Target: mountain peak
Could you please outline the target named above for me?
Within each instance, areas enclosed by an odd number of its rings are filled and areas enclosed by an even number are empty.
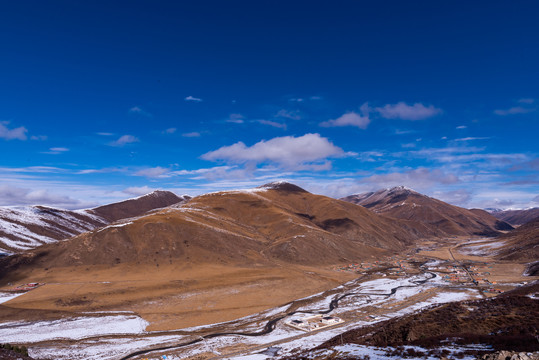
[[[307,193],[307,191],[300,187],[294,184],[284,181],[274,181],[276,182],[271,182],[263,185],[257,188],[269,190],[275,190],[294,193],[295,192],[302,192]]]
[[[403,185],[399,185],[391,188],[385,189],[391,193],[400,193],[404,192],[409,193],[417,193],[416,191],[408,187]]]

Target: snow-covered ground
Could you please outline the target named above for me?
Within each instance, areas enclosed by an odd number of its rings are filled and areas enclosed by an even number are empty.
[[[467,245],[459,247],[458,252],[468,255],[484,256],[487,255],[495,255],[497,250],[498,249],[506,245],[504,241],[496,241],[482,244],[472,245]]]
[[[149,323],[135,315],[117,315],[115,316],[87,317],[70,318],[51,321],[29,322],[5,322],[0,324],[0,338],[2,342],[13,343],[32,343],[51,340],[62,339],[82,339],[97,336],[104,336],[114,334],[142,334]]]
[[[0,292],[0,304],[4,303],[13,299],[24,294],[24,293],[9,293]]]
[[[239,344],[252,345],[263,345],[276,342],[281,349],[279,355],[290,354],[298,348],[308,349],[320,344],[348,330],[412,312],[436,304],[480,297],[478,291],[463,289],[444,289],[438,277],[431,278],[431,274],[424,274],[395,279],[386,278],[367,281],[362,283],[354,280],[335,288],[340,291],[324,297],[322,292],[301,300],[314,299],[311,303],[297,310],[296,314],[288,316],[276,323],[275,330],[263,336],[232,335],[207,338],[195,344],[163,352],[170,359],[180,359],[209,352],[219,355],[219,349]],[[196,339],[199,332],[212,333],[212,328],[234,332],[261,332],[268,319],[284,315],[289,311],[290,304],[228,322],[182,329],[186,335],[165,335],[159,332],[149,333],[144,330],[148,323],[136,315],[130,314],[115,314],[38,322],[9,322],[0,324],[0,339],[5,342],[28,344],[49,341],[50,345],[41,344],[36,347],[30,346],[32,355],[39,357],[53,357],[60,360],[75,359],[114,359],[138,350],[154,348],[165,344],[177,345]],[[300,312],[327,311],[332,300],[344,295],[348,295],[340,300],[338,306],[329,314],[343,318],[346,322],[340,326],[309,334],[293,328],[283,323],[286,318],[306,316]],[[366,318],[367,310],[361,315],[362,308],[373,307],[385,310],[381,316],[374,319]],[[245,353],[237,359],[270,359],[271,355]],[[70,339],[79,340],[75,344],[63,345],[56,339]],[[418,296],[422,300],[412,304],[402,305],[408,298]],[[365,349],[357,349],[353,351],[372,351],[371,359],[375,359],[379,350]],[[396,288],[394,294],[390,293]]]
[[[72,211],[40,206],[24,206],[20,207],[0,207],[0,250],[10,249],[23,250],[31,249],[44,244],[57,241],[54,237],[37,234],[33,229],[45,229],[52,233],[57,234],[61,238],[68,238],[96,228],[95,223],[106,224],[106,220],[88,211],[80,210]]]

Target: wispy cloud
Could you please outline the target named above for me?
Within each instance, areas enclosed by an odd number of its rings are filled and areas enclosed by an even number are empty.
[[[464,125],[459,125],[461,126],[457,126],[456,129],[462,130],[460,129],[465,129],[468,127]]]
[[[458,138],[453,141],[466,141],[483,140],[487,140],[492,138],[490,137],[466,137],[462,138]]]
[[[196,137],[200,137],[201,136],[200,132],[190,132],[188,133],[183,133],[182,136],[185,137],[192,138]]]
[[[185,101],[196,102],[201,102],[204,101],[200,98],[195,97],[191,96],[188,96],[184,98]]]
[[[117,140],[110,143],[108,144],[111,146],[121,147],[126,145],[127,144],[139,142],[139,139],[136,137],[132,135],[124,135],[117,139]]]
[[[426,106],[421,103],[416,103],[412,105],[409,105],[404,102],[399,102],[395,104],[386,104],[386,106],[374,108],[382,117],[389,119],[398,119],[415,121],[418,120],[423,120],[440,114],[443,112],[441,109],[437,108],[432,105]]]
[[[156,190],[155,188],[151,188],[147,186],[143,186],[139,187],[130,187],[123,190],[123,192],[127,194],[132,195],[138,196],[147,194]]]
[[[143,116],[150,117],[154,116],[152,114],[146,111],[145,111],[141,108],[137,106],[135,106],[129,109],[129,113],[133,114],[137,114]]]
[[[530,113],[536,111],[536,108],[527,108],[520,106],[515,106],[517,107],[512,107],[508,109],[504,110],[505,109],[500,109],[494,110],[494,114],[501,116],[504,116],[518,114],[523,114]]]
[[[205,160],[216,161],[221,160],[234,163],[263,163],[267,162],[274,163],[287,168],[296,169],[302,169],[327,170],[329,164],[327,159],[333,157],[339,157],[346,156],[345,152],[325,138],[316,133],[312,134],[308,134],[298,137],[287,136],[274,138],[267,141],[263,140],[251,146],[246,146],[242,141],[229,146],[224,146],[214,151],[208,152],[200,157]]]
[[[173,128],[168,128],[163,131],[163,133],[168,134],[174,134],[177,130],[177,128],[175,128],[171,127]]]
[[[245,118],[242,114],[236,113],[232,113],[234,114],[230,114],[229,118],[226,121],[226,122],[239,124],[243,124],[245,122]]]
[[[161,177],[168,173],[170,169],[165,168],[157,166],[158,167],[147,168],[141,169],[137,171],[136,171],[134,175],[138,176],[142,176],[150,178],[154,178]]]
[[[352,126],[357,127],[363,129],[367,128],[371,121],[369,117],[370,108],[368,103],[364,103],[360,108],[361,115],[356,112],[348,112],[339,117],[340,118],[330,120],[320,123],[320,126],[325,127],[337,127]]]
[[[23,126],[11,129],[6,126],[10,123],[8,122],[0,122],[0,139],[11,140],[27,140],[27,135],[25,134],[29,131]]]
[[[449,203],[460,206],[464,206],[468,204],[472,198],[472,192],[466,189],[456,189],[458,190],[444,191],[435,191],[433,195],[436,198]]]
[[[114,134],[115,133],[105,132],[100,132],[96,133],[97,135],[104,136],[113,136]]]
[[[81,205],[81,201],[72,198],[68,196],[50,192],[50,191],[43,189],[31,189],[10,185],[0,185],[0,205],[44,205],[64,207],[68,208],[71,207],[77,207]]]
[[[522,98],[518,100],[518,103],[528,104],[532,104],[535,103],[535,99],[531,98]]]
[[[370,176],[362,179],[362,182],[375,184],[379,187],[387,187],[403,185],[418,189],[431,187],[436,184],[454,184],[460,181],[459,179],[455,174],[447,173],[439,169],[430,169],[421,167],[421,168],[416,169],[403,172],[397,172]]]
[[[302,117],[299,111],[297,110],[291,110],[281,109],[276,113],[275,117],[286,118],[293,120],[300,120]]]
[[[39,141],[44,141],[48,139],[48,136],[44,135],[33,135],[29,138],[32,140]]]
[[[287,125],[285,123],[281,123],[273,121],[267,120],[257,120],[257,122],[261,124],[270,126],[283,129],[285,130],[287,129]]]
[[[53,147],[49,149],[49,151],[43,153],[48,154],[59,154],[64,153],[69,151],[70,149],[63,147]]]

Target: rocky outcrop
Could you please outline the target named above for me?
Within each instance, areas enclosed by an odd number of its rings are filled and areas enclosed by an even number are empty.
[[[514,352],[502,350],[498,352],[483,355],[475,359],[478,360],[539,360],[539,352],[528,353],[522,352]]]

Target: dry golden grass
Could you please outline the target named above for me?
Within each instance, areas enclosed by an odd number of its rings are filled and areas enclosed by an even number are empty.
[[[169,330],[232,320],[289,302],[295,299],[332,288],[343,282],[353,278],[353,274],[299,266],[279,267],[238,267],[211,265],[189,266],[164,266],[150,269],[131,265],[119,265],[110,269],[96,267],[88,270],[86,276],[77,268],[66,268],[45,272],[34,271],[28,275],[28,280],[47,284],[11,301],[7,305],[12,308],[31,310],[27,320],[41,319],[43,310],[73,315],[80,312],[107,311],[133,311],[151,323],[147,330]],[[0,314],[8,311],[0,308]]]

